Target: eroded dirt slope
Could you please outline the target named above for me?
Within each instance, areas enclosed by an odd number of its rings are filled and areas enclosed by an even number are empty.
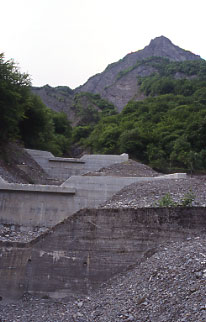
[[[43,170],[36,162],[25,150],[21,145],[13,142],[5,146],[1,147],[0,160],[0,176],[7,182],[13,183],[46,184],[48,185],[53,184],[60,184],[59,180],[50,180],[47,175]]]

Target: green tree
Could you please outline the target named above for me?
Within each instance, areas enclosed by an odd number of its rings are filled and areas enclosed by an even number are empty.
[[[191,167],[192,157],[193,159],[193,157],[191,153],[191,146],[186,137],[185,136],[181,136],[175,141],[174,145],[173,150],[170,155],[170,159],[174,165],[184,167],[188,167],[189,163]]]
[[[50,110],[51,116],[54,124],[55,132],[56,134],[60,134],[66,136],[64,137],[70,138],[72,134],[72,127],[70,122],[67,118],[66,114],[62,112],[55,112],[52,110]]]
[[[27,102],[26,110],[23,118],[19,124],[20,131],[21,137],[26,147],[38,149],[47,149],[50,145],[51,141],[53,141],[54,137],[54,124],[51,115],[50,110],[44,105],[39,97],[35,95],[31,94],[29,99]]]
[[[28,74],[22,74],[19,70],[15,63],[11,60],[6,61],[2,52],[0,55],[0,130],[0,137],[1,143],[18,137],[19,129],[19,122],[23,119],[25,112],[30,93],[30,87],[31,83]]]
[[[130,156],[131,157],[138,159],[142,159],[142,154],[144,153],[145,147],[144,141],[142,137],[141,137],[137,128],[134,128],[134,129],[123,131],[120,136],[119,141],[120,153],[128,153]]]

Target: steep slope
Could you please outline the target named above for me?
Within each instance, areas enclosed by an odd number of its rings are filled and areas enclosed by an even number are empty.
[[[1,147],[0,162],[0,180],[2,179],[10,183],[31,184],[52,185],[54,184],[59,186],[62,182],[59,180],[51,179],[48,175],[32,157],[28,153],[19,143],[11,142]]]
[[[137,81],[138,78],[148,76],[157,71],[154,67],[145,65],[145,63],[137,63],[150,57],[161,57],[169,59],[171,61],[175,61],[198,60],[202,58],[188,51],[186,51],[173,44],[170,40],[163,36],[151,40],[150,44],[143,49],[129,54],[119,61],[109,65],[104,72],[98,74],[92,77],[82,86],[81,86],[75,90],[84,92],[99,93],[104,98],[110,101],[121,111],[124,106],[135,96],[136,101],[145,98],[139,91]]]
[[[48,85],[46,85],[42,87],[32,87],[32,92],[40,97],[45,105],[53,110],[57,112],[63,112],[67,115],[68,119],[72,120],[75,116],[73,111],[72,111],[71,107],[73,104],[73,100],[74,94],[72,90],[69,87],[65,86],[52,87]]]
[[[99,118],[102,113],[108,115],[115,113],[115,108],[113,104],[101,98],[99,94],[85,93],[83,92],[75,94],[69,87],[63,86],[53,87],[46,85],[42,87],[33,87],[32,92],[40,97],[44,104],[49,108],[57,112],[64,112],[67,116],[67,117],[71,122],[73,126],[84,125],[90,124],[98,122]]]

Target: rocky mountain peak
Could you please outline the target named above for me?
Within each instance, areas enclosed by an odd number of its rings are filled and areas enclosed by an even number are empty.
[[[166,37],[162,35],[162,36],[157,37],[151,40],[149,46],[160,46],[166,44],[168,44],[173,45],[171,41],[171,40]]]
[[[165,53],[170,51],[173,47],[177,47],[171,42],[172,41],[164,36],[159,36],[161,37],[157,37],[151,40],[148,46],[147,46],[143,49],[146,51],[150,50],[153,55],[156,53],[162,55],[164,51]]]
[[[144,95],[139,91],[138,82],[137,83],[138,78],[148,76],[158,71],[153,67],[145,64],[144,61],[153,57],[160,57],[169,59],[170,61],[179,62],[190,60],[201,60],[200,56],[196,55],[173,44],[171,40],[162,35],[151,40],[149,44],[144,48],[135,52],[130,53],[118,61],[111,64],[102,72],[93,76],[84,84],[75,89],[73,92],[68,88],[59,87],[55,89],[46,87],[40,88],[34,88],[33,91],[40,96],[46,105],[56,110],[66,112],[71,119],[73,111],[72,109],[73,103],[73,97],[75,93],[84,92],[88,92],[94,94],[99,94],[103,98],[112,103],[117,107],[118,111],[122,110],[129,100],[140,100],[144,99]]]
[[[138,91],[137,79],[140,77],[148,76],[157,71],[150,66],[141,65],[137,62],[140,62],[151,57],[160,57],[169,59],[171,61],[177,61],[197,60],[201,59],[200,56],[196,55],[189,51],[187,51],[173,44],[169,39],[164,36],[160,36],[151,40],[150,44],[141,50],[127,54],[124,58],[119,60],[119,61],[109,65],[103,72],[92,77],[83,85],[76,89],[77,92],[90,92],[95,94],[99,94],[104,98],[111,102],[121,111],[130,99],[135,99],[139,100],[143,99],[142,95]]]
[[[172,43],[171,40],[164,36],[160,36],[155,38],[151,40],[149,45],[144,48],[143,50],[136,52],[136,54],[141,53],[141,54],[146,57],[155,56],[164,57],[169,59],[172,61],[176,61],[195,60],[200,59],[200,56],[196,55],[177,46]]]

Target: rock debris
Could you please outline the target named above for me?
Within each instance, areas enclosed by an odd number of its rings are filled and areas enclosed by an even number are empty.
[[[85,176],[112,176],[129,177],[133,176],[142,177],[152,177],[162,175],[154,170],[148,166],[133,160],[129,160],[127,161],[122,163],[114,164],[105,168],[101,168],[100,170],[92,172],[85,174]]]
[[[48,228],[44,227],[34,227],[32,230],[31,227],[18,226],[14,225],[6,225],[0,224],[0,241],[6,242],[4,241],[15,242],[21,242],[25,243],[29,242],[49,230]]]
[[[206,176],[192,176],[194,177],[189,176],[185,179],[169,179],[159,180],[137,183],[132,184],[124,188],[115,195],[109,200],[100,206],[100,208],[132,208],[151,207],[155,207],[159,206],[161,201],[163,197],[167,195],[172,201],[178,205],[182,204],[184,200],[192,199],[190,204],[193,206],[206,206]]]

